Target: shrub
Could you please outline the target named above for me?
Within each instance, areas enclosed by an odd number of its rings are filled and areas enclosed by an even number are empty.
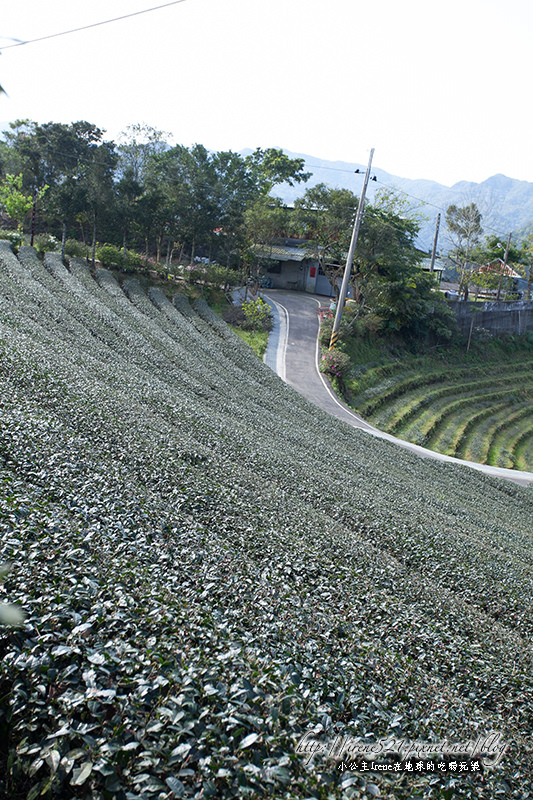
[[[325,317],[322,321],[319,334],[319,340],[320,344],[324,347],[328,347],[330,342],[334,319],[327,317]]]
[[[126,254],[126,260],[125,265],[122,260],[122,265],[125,272],[133,272],[140,271],[145,269],[145,259],[139,254],[135,252],[128,250]],[[121,250],[121,255],[123,259],[123,254]]]
[[[123,261],[123,254],[121,249],[111,244],[104,244],[97,247],[96,254],[97,259],[99,260],[104,267],[111,267],[118,268],[122,267]]]
[[[273,322],[270,307],[261,297],[256,299],[243,302],[242,307],[245,319],[243,327],[253,330],[270,330]]]
[[[324,317],[320,328],[319,337],[320,344],[325,347],[328,347],[330,343],[332,330],[334,322],[334,317]],[[339,338],[342,340],[347,340],[352,334],[350,327],[350,319],[342,315],[339,331]]]
[[[85,244],[74,239],[67,239],[65,243],[65,251],[66,255],[73,257],[85,258],[89,257],[90,248]]]
[[[42,233],[34,236],[34,246],[38,253],[42,255],[46,252],[58,250],[60,245],[59,240],[51,234],[47,233]]]
[[[339,350],[335,349],[324,354],[320,364],[320,371],[333,377],[342,378],[346,373],[350,367],[351,363],[350,358],[347,354]]]
[[[218,286],[225,286],[226,284],[230,286],[235,286],[239,284],[240,280],[239,274],[236,270],[228,269],[224,266],[217,264],[212,264],[207,267],[206,280],[209,283]]]
[[[371,335],[379,333],[384,328],[384,320],[379,314],[371,312],[361,317],[356,323],[360,335],[370,334]]]
[[[22,235],[18,231],[0,230],[0,239],[6,240],[10,242],[16,251],[22,245],[23,241]]]
[[[245,316],[241,305],[233,304],[224,310],[223,317],[224,321],[231,325],[236,326],[242,327],[242,325],[245,321]]]
[[[133,251],[127,251],[125,261],[123,249],[114,245],[108,244],[103,244],[98,247],[95,255],[104,267],[109,268],[119,269],[125,272],[133,273],[145,269],[145,259],[140,255]]]

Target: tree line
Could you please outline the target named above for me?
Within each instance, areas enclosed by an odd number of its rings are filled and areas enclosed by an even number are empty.
[[[349,190],[320,185],[308,188],[290,209],[274,193],[282,183],[305,183],[311,175],[304,170],[304,159],[287,157],[282,150],[258,148],[247,156],[230,151],[210,152],[201,143],[190,147],[169,144],[165,133],[144,125],[131,125],[117,142],[105,139],[105,132],[86,121],[40,124],[27,120],[12,122],[0,142],[0,205],[21,228],[54,234],[61,242],[63,256],[67,239],[77,239],[92,251],[93,261],[98,241],[121,247],[125,259],[130,248],[160,262],[193,263],[199,257],[259,278],[269,265],[268,248],[287,237],[302,239],[337,293],[359,198]],[[418,333],[430,330],[444,336],[452,335],[448,317],[436,294],[434,277],[420,269],[422,254],[415,245],[420,224],[397,194],[381,189],[372,204],[367,203],[354,261],[352,281],[356,312],[352,324],[363,322],[369,329]]]
[[[168,254],[174,251],[193,260],[199,250],[227,263],[246,246],[245,212],[263,199],[280,182],[299,182],[309,177],[303,170],[303,159],[290,159],[278,149],[258,150],[246,158],[232,152],[209,152],[201,144],[188,148],[180,145],[170,146],[161,132],[147,126],[131,125],[120,144],[105,139],[103,130],[87,122],[39,124],[26,120],[11,123],[0,144],[0,166],[4,187],[8,180],[20,180],[19,194],[39,198],[36,226],[63,239],[76,238],[95,247],[97,241],[105,241],[154,253],[158,262],[163,251]]]

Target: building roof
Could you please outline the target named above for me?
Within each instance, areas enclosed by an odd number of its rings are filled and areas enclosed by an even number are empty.
[[[523,277],[508,264],[504,264],[504,260],[498,258],[488,264],[482,266],[477,269],[476,272],[490,272],[498,274],[503,274],[508,277],[515,278],[519,278]]]
[[[420,266],[423,271],[430,272],[431,270],[431,258],[426,257],[420,260]],[[434,263],[433,270],[436,273],[441,273],[445,270],[440,257],[437,256]]]
[[[304,245],[295,246],[281,245],[255,245],[256,252],[263,257],[278,261],[293,261],[300,262],[307,258],[314,258],[314,251]]]

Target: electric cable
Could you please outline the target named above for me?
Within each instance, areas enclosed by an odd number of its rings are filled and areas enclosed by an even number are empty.
[[[119,21],[136,16],[178,4],[186,0],[174,0],[157,6],[123,15],[118,17],[90,24],[76,28],[39,37],[34,39],[23,41],[17,41],[14,43],[0,48],[0,51],[6,50],[12,48],[43,41],[55,38],[90,29],[96,27]]]

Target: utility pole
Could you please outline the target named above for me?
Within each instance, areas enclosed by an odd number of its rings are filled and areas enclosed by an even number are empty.
[[[370,174],[371,167],[374,151],[374,147],[371,150],[362,190],[358,206],[355,220],[341,288],[337,306],[335,318],[330,341],[329,350],[334,349],[338,340],[341,317],[345,302],[351,271],[352,264],[363,213],[365,196]]]
[[[511,233],[509,233],[505,250],[504,261],[501,272],[500,277],[498,288],[497,296],[496,300],[499,301],[500,299],[501,290],[503,278],[503,276],[506,270],[509,250],[511,238]]]
[[[436,255],[438,237],[440,224],[441,215],[442,214],[438,213],[436,222],[436,226],[432,251],[430,267],[430,272],[433,273],[434,271],[434,267]]]

